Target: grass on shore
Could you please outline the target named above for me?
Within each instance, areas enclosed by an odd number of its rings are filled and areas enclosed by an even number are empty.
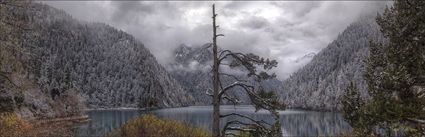
[[[107,135],[107,136],[112,137],[211,137],[211,134],[207,131],[203,129],[190,126],[189,124],[173,120],[166,120],[160,119],[153,115],[144,115],[131,119],[119,129]],[[249,133],[242,132],[234,137],[254,137]]]
[[[0,113],[0,130],[1,136],[25,136],[29,135],[28,132],[33,129],[32,125],[29,123],[25,121],[20,119],[16,114],[12,113]]]
[[[110,135],[110,136],[133,137],[196,137],[211,137],[210,133],[202,129],[193,127],[185,123],[180,122],[173,120],[162,120],[153,115],[144,115],[139,117],[131,119],[119,129]]]
[[[20,118],[14,113],[7,112],[5,113],[0,113],[0,137],[9,137],[30,136],[40,136],[47,137],[66,136],[70,136],[72,135],[71,128],[75,123],[71,121],[63,121],[51,122],[40,124],[34,124],[37,122],[29,122]]]

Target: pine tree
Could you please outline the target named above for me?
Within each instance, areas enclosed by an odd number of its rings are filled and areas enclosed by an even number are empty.
[[[349,86],[348,86],[344,95],[342,98],[341,102],[343,106],[342,110],[344,119],[351,125],[352,125],[355,127],[363,127],[361,120],[361,108],[364,104],[363,100],[362,100],[360,95],[358,92],[357,88],[353,82],[351,82]]]
[[[380,26],[381,30],[388,41],[379,43],[371,42],[369,57],[366,62],[366,69],[365,78],[368,85],[368,89],[371,100],[363,107],[359,109],[354,109],[358,104],[343,103],[348,112],[360,115],[353,117],[347,117],[349,122],[355,129],[355,131],[360,131],[365,134],[392,136],[396,134],[413,135],[425,134],[421,127],[424,123],[425,115],[425,101],[422,90],[425,86],[425,40],[424,36],[425,32],[425,2],[412,0],[402,1],[396,0],[392,8],[387,8],[382,15],[377,15],[377,22]],[[347,98],[347,103],[352,98]],[[348,94],[351,94],[349,89]]]

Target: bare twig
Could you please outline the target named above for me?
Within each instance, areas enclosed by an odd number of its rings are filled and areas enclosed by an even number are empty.
[[[241,102],[238,98],[234,97],[231,97],[226,94],[222,97],[222,98],[227,100],[233,103],[233,105],[235,105],[241,103]]]
[[[209,88],[205,91],[206,95],[213,96],[213,94],[208,91],[211,91],[211,89]]]
[[[244,90],[248,90],[248,88],[252,89],[253,91],[253,87],[244,83],[240,81],[238,81],[234,82],[234,83],[227,86],[222,89],[219,93],[219,97],[220,97],[228,90],[238,86],[243,88]]]

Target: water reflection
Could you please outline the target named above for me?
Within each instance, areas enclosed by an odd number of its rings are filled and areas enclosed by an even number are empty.
[[[211,129],[212,117],[212,106],[191,106],[193,107],[176,108],[164,109],[148,112],[133,110],[112,110],[90,111],[87,113],[92,120],[88,123],[81,125],[74,130],[77,136],[101,136],[120,126],[129,119],[136,116],[148,113],[150,113],[164,119],[172,119],[186,122],[194,126],[209,130]],[[340,114],[331,112],[300,111],[294,110],[280,111],[282,127],[285,136],[334,136],[347,131],[351,130],[350,126],[345,122]],[[254,108],[250,106],[240,106],[236,107],[232,106],[221,106],[221,114],[226,114],[236,112],[246,115],[258,120],[264,120],[272,123],[272,117],[265,111],[254,112]],[[224,126],[225,121],[235,120],[238,117],[229,117],[222,119],[221,126]]]
[[[74,136],[78,137],[97,136],[103,136],[124,124],[124,123],[131,118],[138,116],[144,112],[137,110],[92,110],[85,112],[89,115],[90,121],[86,123],[80,125],[73,129],[74,133]]]

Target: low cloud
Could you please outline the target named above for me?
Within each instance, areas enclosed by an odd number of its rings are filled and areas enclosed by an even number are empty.
[[[253,29],[253,30],[257,29],[261,29],[267,27],[269,24],[268,20],[262,17],[250,17],[250,18],[242,20],[240,24],[241,27],[244,27],[248,29]]]
[[[278,68],[274,70],[280,79],[285,79],[292,73],[304,65],[306,61],[294,61],[310,53],[317,53],[329,43],[351,23],[364,14],[375,14],[380,7],[389,3],[385,1],[352,1],[348,2],[326,1],[307,2],[285,1],[276,1],[272,2],[264,1],[257,2],[225,1],[216,2],[217,22],[220,26],[219,32],[226,36],[219,39],[218,43],[222,48],[254,53],[258,55],[275,59],[279,62]],[[104,22],[133,35],[145,44],[148,49],[152,52],[161,64],[167,64],[173,61],[173,50],[182,44],[199,46],[212,41],[211,2],[193,1],[161,1],[157,2],[149,1],[76,1],[46,1],[45,3],[66,11],[76,18],[82,20],[96,22]]]

